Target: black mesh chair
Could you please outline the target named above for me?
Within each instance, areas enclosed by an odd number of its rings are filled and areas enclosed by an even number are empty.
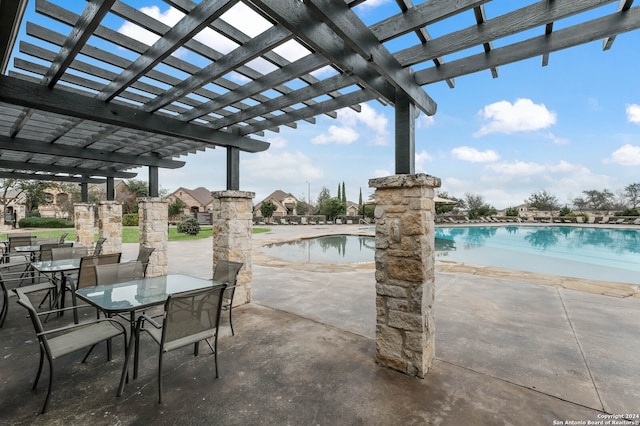
[[[144,268],[142,263],[138,261],[130,261],[132,262],[106,264],[96,265],[95,268],[97,285],[113,284],[138,279],[144,277]]]
[[[40,347],[40,359],[38,371],[32,388],[35,390],[42,372],[43,363],[46,357],[49,367],[49,381],[47,395],[41,413],[43,414],[47,411],[53,383],[54,369],[53,361],[61,357],[111,339],[120,335],[124,337],[125,355],[127,350],[126,328],[116,320],[105,318],[79,324],[75,324],[47,331],[44,328],[38,316],[59,312],[59,310],[38,313],[33,306],[27,296],[18,289],[16,293],[18,297],[18,303],[27,310],[32,321]],[[82,362],[86,362],[87,354]],[[75,309],[74,306],[66,309]]]
[[[103,245],[107,238],[101,237],[97,240],[93,253],[93,256],[98,256],[102,254]]]
[[[133,332],[131,338],[135,340],[134,371],[134,378],[137,378],[139,346],[141,335],[144,331],[150,335],[153,341],[159,345],[158,376],[158,387],[159,403],[162,403],[162,377],[163,357],[165,353],[189,345],[194,344],[194,356],[199,355],[199,341],[206,341],[214,355],[216,378],[218,378],[217,343],[219,320],[222,303],[222,298],[226,285],[222,284],[201,289],[178,293],[169,296],[165,304],[162,324],[157,323],[154,319],[146,315],[142,315],[138,318],[135,335]],[[133,349],[130,344],[127,354],[118,392],[119,397],[122,393],[127,372],[130,353]],[[213,345],[209,342],[208,338],[213,340]],[[144,327],[147,323],[151,327]]]
[[[225,260],[220,260],[214,269],[213,276],[213,280],[214,282],[227,284],[227,288],[224,293],[222,310],[228,310],[229,314],[229,319],[232,335],[235,335],[232,322],[232,311],[233,299],[236,287],[236,283],[238,274],[244,263]]]
[[[144,270],[144,275],[146,275],[146,271],[149,263],[151,254],[154,252],[155,248],[152,247],[140,246],[137,258],[136,260],[142,263]]]
[[[60,243],[58,244],[62,244],[65,243],[65,240],[68,235],[68,233],[62,233],[60,237],[58,242]]]
[[[87,247],[81,246],[59,246],[51,249],[52,260],[57,261],[55,260],[73,259],[80,258],[84,257],[88,255],[88,251]]]
[[[77,277],[75,280],[71,277],[67,277],[67,283],[72,296],[72,301],[74,306],[77,306],[75,291],[80,288],[93,287],[97,285],[96,266],[101,265],[112,264],[120,262],[121,253],[114,253],[95,256],[86,256],[81,258]],[[74,321],[78,323],[77,311],[74,310]]]
[[[18,289],[24,294],[28,294],[40,292],[45,293],[40,306],[47,300],[49,300],[49,309],[51,309],[56,298],[57,286],[46,278],[37,277],[32,284],[30,277],[25,277],[23,267],[14,265],[5,265],[0,268],[0,290],[2,293],[2,306],[0,309],[0,328],[2,328],[8,314],[9,305],[11,297],[15,295],[14,289]],[[29,283],[26,285],[22,284]]]

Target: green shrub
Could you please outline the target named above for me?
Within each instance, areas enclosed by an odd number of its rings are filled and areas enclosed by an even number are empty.
[[[73,222],[66,219],[60,218],[51,218],[31,217],[27,217],[19,220],[18,224],[20,228],[71,228],[74,226]]]
[[[178,233],[184,233],[190,235],[197,235],[200,231],[200,226],[196,219],[192,217],[190,217],[178,223],[177,228]]]
[[[125,226],[138,226],[139,224],[139,218],[138,214],[124,214],[122,217],[122,225]]]

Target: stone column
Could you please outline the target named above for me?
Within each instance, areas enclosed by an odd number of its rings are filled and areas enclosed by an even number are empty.
[[[220,259],[245,263],[240,271],[237,280],[237,286],[234,296],[234,306],[249,303],[251,299],[252,267],[252,200],[255,196],[254,192],[234,191],[219,191],[211,193],[214,199],[213,204],[213,262],[214,266]]]
[[[76,203],[74,206],[74,225],[76,234],[75,241],[76,245],[84,246],[90,248],[94,247],[95,220],[94,205],[91,203]]]
[[[433,311],[435,283],[434,268],[434,188],[440,187],[440,179],[424,174],[400,175],[369,180],[369,186],[375,188],[376,251],[375,255],[376,275],[376,309],[377,313],[376,334],[376,361],[382,365],[422,379],[428,371],[435,354],[434,340],[435,336]]]
[[[146,277],[152,277],[166,275],[168,271],[168,202],[156,197],[138,198],[139,212],[139,243],[148,247],[154,247],[155,249],[150,258],[148,267],[146,273]]]
[[[98,205],[98,232],[100,237],[107,238],[103,245],[103,249],[102,253],[106,254],[122,252],[122,206],[119,202],[113,201],[101,201]]]

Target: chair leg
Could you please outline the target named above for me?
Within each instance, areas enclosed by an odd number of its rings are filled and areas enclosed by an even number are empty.
[[[232,332],[232,336],[234,336],[235,335],[232,320],[232,301],[229,305],[229,319],[230,327]]]
[[[159,403],[162,403],[162,368],[163,354],[162,347],[160,347],[159,363],[158,368],[158,383],[159,399]]]
[[[216,378],[219,378],[218,368],[217,351],[217,334],[215,339],[216,339],[214,343],[215,348],[214,351],[214,360],[215,364]]]
[[[1,310],[0,311],[0,328],[2,328],[6,318],[7,317],[9,300],[8,299],[8,294],[5,292],[3,292],[3,305]]]
[[[194,356],[198,356],[199,354],[199,342],[196,342],[194,345]]]
[[[42,370],[44,358],[44,351],[41,345],[40,348],[40,355],[39,366],[34,383],[31,390],[35,390],[39,381],[39,380]]]
[[[82,361],[82,363],[85,363],[93,349],[96,345],[94,345],[96,344],[92,345],[85,356]]]
[[[53,368],[53,364],[52,360],[48,357],[47,357],[49,364],[50,375],[49,376],[49,382],[47,394],[43,408],[40,414],[44,414],[47,410],[51,393],[52,389],[54,373]]]

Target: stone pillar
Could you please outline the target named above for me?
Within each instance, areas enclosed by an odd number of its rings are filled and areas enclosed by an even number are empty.
[[[220,260],[226,260],[244,263],[237,278],[237,286],[234,296],[234,306],[249,303],[251,299],[252,267],[252,200],[255,196],[254,192],[234,191],[218,191],[211,193],[214,199],[213,204],[213,262],[214,266]]]
[[[435,354],[434,340],[435,336],[433,311],[435,286],[434,263],[434,188],[440,187],[440,179],[424,174],[399,175],[369,180],[369,186],[375,188],[376,251],[375,256],[376,274],[376,360],[379,364],[423,379],[428,371]]]
[[[76,203],[74,206],[74,223],[76,235],[75,240],[76,245],[84,246],[90,248],[94,247],[95,220],[94,205],[91,203]]]
[[[139,243],[148,247],[154,247],[155,249],[150,258],[148,267],[146,273],[146,277],[152,277],[166,275],[168,271],[168,202],[156,197],[138,198],[139,212]]]
[[[119,202],[113,201],[101,201],[98,205],[98,229],[99,237],[107,238],[103,245],[103,249],[102,253],[106,254],[122,252],[122,206]]]

